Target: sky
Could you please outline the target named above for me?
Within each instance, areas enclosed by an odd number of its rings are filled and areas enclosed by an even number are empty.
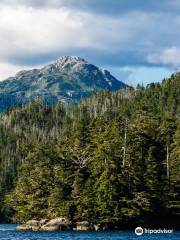
[[[0,80],[3,80],[10,76],[15,75],[18,71],[26,69],[38,68],[54,61],[62,56],[73,55],[79,56],[100,67],[106,68],[118,79],[128,84],[135,86],[139,83],[145,85],[151,82],[159,81],[169,76],[180,68],[180,0],[104,0],[0,0]]]

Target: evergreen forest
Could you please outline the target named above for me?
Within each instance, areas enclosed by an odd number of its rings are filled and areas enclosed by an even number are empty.
[[[31,219],[49,219],[61,216],[67,217],[72,221],[88,221],[94,224],[99,224],[106,229],[128,229],[138,225],[146,227],[155,226],[178,228],[180,220],[180,74],[176,73],[168,79],[164,79],[161,83],[152,83],[144,87],[128,88],[114,92],[95,92],[89,97],[76,104],[58,104],[51,106],[37,98],[37,99],[25,105],[20,105],[9,109],[0,115],[0,221],[4,223],[22,223]]]

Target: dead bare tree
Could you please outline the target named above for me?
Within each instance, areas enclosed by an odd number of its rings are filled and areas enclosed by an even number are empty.
[[[80,167],[81,169],[86,167],[89,162],[90,162],[90,158],[85,150],[79,149],[75,149],[77,148],[73,149],[73,148],[71,149],[70,150],[71,154],[72,152],[72,161]],[[74,155],[74,149],[75,151],[76,152],[78,153],[75,155]]]
[[[127,126],[128,122],[126,118],[125,122],[125,126],[124,139],[124,146],[122,147],[123,151],[123,164],[122,162],[123,168],[125,166],[126,152],[127,138]]]

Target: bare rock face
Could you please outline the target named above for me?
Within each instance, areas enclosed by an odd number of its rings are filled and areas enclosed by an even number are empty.
[[[29,226],[25,224],[24,225],[18,226],[16,228],[17,231],[28,231],[32,230],[32,226]]]
[[[26,222],[26,225],[31,226],[39,226],[40,222],[36,220],[30,220]]]
[[[71,223],[67,218],[63,217],[58,217],[60,218],[56,218],[51,220],[41,227],[41,231],[60,231],[71,230]]]
[[[73,228],[73,225],[71,221],[70,221],[65,217],[60,217],[50,220],[44,219],[37,221],[39,220],[30,220],[28,221],[24,224],[16,228],[17,231],[46,231],[50,232],[59,231],[73,230],[80,231],[84,231],[99,230],[99,225],[93,227],[88,221],[77,222],[74,224],[75,228]]]
[[[61,230],[59,225],[56,225],[52,226],[54,225],[50,226],[45,225],[41,227],[40,231],[50,231],[48,232],[60,231]]]
[[[34,220],[30,220],[23,225],[17,227],[16,230],[19,231],[31,231],[29,230],[35,231],[39,231],[40,227],[41,227],[40,222],[41,221]]]
[[[56,218],[49,221],[46,225],[52,226],[53,225],[66,224],[70,224],[70,222],[67,218],[63,217],[58,217],[60,218]]]
[[[101,225],[99,224],[95,225],[94,226],[94,230],[96,231],[100,231],[101,229]]]
[[[47,219],[43,219],[39,221],[40,225],[42,226],[46,224],[49,220]]]
[[[89,222],[87,221],[83,221],[81,222],[77,222],[76,225],[76,230],[79,231],[87,231],[92,230]]]

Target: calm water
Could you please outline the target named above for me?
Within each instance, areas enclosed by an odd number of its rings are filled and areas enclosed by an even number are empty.
[[[180,232],[177,232],[173,234],[146,234],[142,236],[136,236],[135,233],[131,232],[62,232],[56,233],[34,232],[16,232],[15,229],[16,225],[12,225],[8,224],[9,225],[0,225],[0,240],[121,240],[125,239],[130,240],[140,240],[138,239],[147,240],[169,240],[171,239],[176,240],[180,240]]]

